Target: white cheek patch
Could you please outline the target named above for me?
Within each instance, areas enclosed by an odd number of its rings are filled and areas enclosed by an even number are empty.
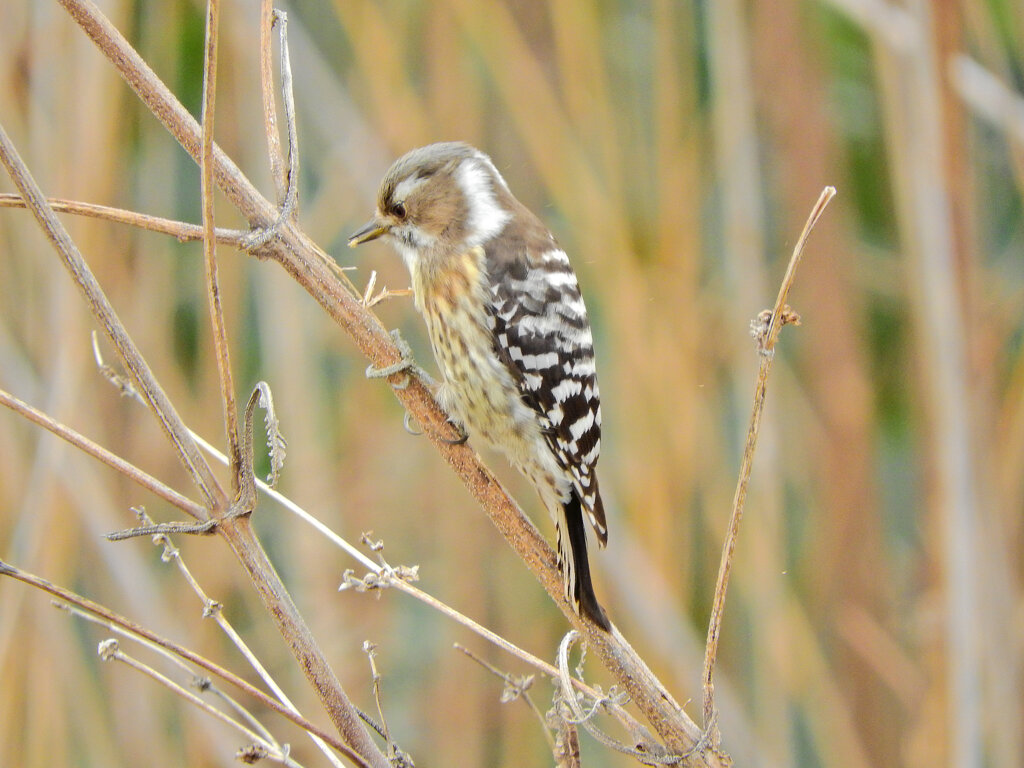
[[[474,247],[480,245],[501,232],[511,217],[510,213],[502,208],[496,201],[492,187],[492,179],[496,178],[501,182],[501,177],[488,172],[490,169],[496,175],[492,164],[489,169],[483,168],[475,158],[461,163],[456,172],[455,178],[468,204],[469,212],[467,227],[468,235],[465,242],[465,247]]]
[[[418,265],[419,257],[419,253],[417,249],[411,247],[399,239],[393,241],[396,249],[399,253],[411,274]]]

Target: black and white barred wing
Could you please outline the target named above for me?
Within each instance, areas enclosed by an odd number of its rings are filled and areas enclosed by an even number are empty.
[[[548,235],[550,249],[536,255],[526,248],[514,254],[488,253],[495,351],[510,369],[526,403],[537,412],[550,449],[570,479],[603,547],[607,539],[607,528],[595,470],[600,451],[601,412],[591,327],[575,275],[565,254]]]

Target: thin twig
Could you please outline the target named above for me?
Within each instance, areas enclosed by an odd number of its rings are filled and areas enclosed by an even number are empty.
[[[368,640],[363,642],[363,650],[367,655],[371,669],[373,692],[380,719],[380,727],[375,729],[381,734],[387,745],[387,756],[392,768],[413,768],[414,764],[409,755],[403,751],[391,737],[390,732],[381,702],[381,682],[382,678],[376,664],[376,645]],[[364,719],[374,725],[372,719],[364,716]]]
[[[115,639],[109,639],[99,644],[99,655],[105,661],[119,661],[156,681],[183,699],[191,703],[196,707],[238,731],[266,752],[262,756],[280,763],[291,768],[301,768],[300,764],[293,760],[274,743],[266,741],[263,737],[148,665],[123,652]]]
[[[167,535],[171,534],[192,535],[209,535],[215,532],[220,523],[220,518],[210,518],[202,522],[192,523],[178,521],[162,522],[115,531],[105,534],[104,538],[111,542],[120,542],[139,537]]]
[[[372,682],[372,686],[375,702],[378,710],[379,720],[382,735],[389,748],[389,753],[392,746],[392,741],[386,719],[382,708],[380,687],[381,677],[376,665],[376,645],[368,640],[363,642],[363,651],[366,653],[371,670]]]
[[[164,648],[124,629],[111,622],[83,610],[74,605],[54,599],[50,602],[55,608],[85,621],[93,623],[125,638],[138,643],[161,656],[193,679],[192,685],[202,692],[217,696],[261,733],[262,737],[268,742],[276,744],[276,740],[266,727],[248,710],[213,683],[209,677],[200,676],[180,657]]]
[[[225,615],[220,602],[210,598],[194,576],[185,561],[180,550],[167,535],[158,535],[153,538],[153,544],[164,547],[161,559],[165,562],[173,562],[180,573],[203,604],[203,617],[213,619],[263,681],[283,705],[297,715],[301,714],[235,629]],[[340,766],[339,758],[317,734],[309,733],[310,737],[335,766]],[[148,524],[152,523],[145,510],[140,508],[137,512],[141,523]]]
[[[341,548],[365,566],[376,571],[381,567],[367,556],[357,547],[351,544],[315,517],[293,501],[261,480],[255,479],[256,486],[263,493],[273,499],[322,534],[337,546]],[[210,456],[223,465],[227,466],[227,457],[218,449],[196,433],[191,434],[201,448]]]
[[[206,512],[204,507],[189,499],[119,456],[100,446],[93,441],[52,418],[3,390],[0,390],[0,404],[49,431],[115,470],[174,506],[197,519],[202,519]]]
[[[274,15],[279,31],[281,67],[281,86],[288,138],[288,172],[285,201],[280,212],[283,221],[294,221],[297,215],[298,193],[299,155],[292,75],[287,34],[287,16],[283,11],[275,10]]]
[[[384,286],[376,296],[372,295],[376,285],[377,273],[375,269],[371,273],[365,289],[362,295],[362,303],[365,309],[369,309],[381,302],[390,298],[410,296],[413,294],[412,289],[402,289],[392,290]]]
[[[751,470],[765,402],[767,381],[773,361],[775,344],[782,327],[787,321],[787,300],[807,239],[828,203],[836,193],[834,187],[826,187],[813,208],[796,244],[773,309],[758,336],[760,362],[751,418],[743,454],[738,482],[735,492],[729,526],[724,544],[713,602],[707,638],[703,674],[703,711],[705,735],[710,734],[710,745],[717,750],[720,740],[714,698],[713,674],[733,557],[742,519]]]
[[[180,242],[190,242],[202,240],[204,236],[203,226],[117,208],[78,201],[47,197],[47,201],[53,210],[59,213],[66,213],[105,220],[175,237]],[[240,248],[248,235],[247,231],[219,228],[215,230],[217,243]],[[27,208],[26,204],[19,194],[7,193],[0,193],[0,208]]]
[[[213,141],[215,120],[216,84],[220,5],[218,0],[207,0],[206,32],[204,51],[204,64],[201,151],[200,165],[201,179],[202,218],[204,233],[203,245],[209,312],[223,408],[233,490],[238,494],[242,461],[238,420],[228,342],[218,278],[214,212]]]
[[[296,714],[300,714],[296,707],[262,664],[257,656],[230,623],[224,613],[222,604],[208,595],[182,557],[181,552],[165,534],[153,537],[153,543],[164,548],[161,558],[164,562],[173,562],[185,581],[203,604],[203,618],[212,618],[220,629],[239,651],[260,678],[284,706]],[[308,735],[324,754],[336,767],[341,765],[336,754],[332,752],[329,744],[313,732]],[[142,524],[152,524],[153,520],[141,508],[136,511]]]
[[[350,747],[301,716],[285,707],[238,676],[190,650],[173,642],[89,599],[5,562],[0,561],[0,576],[8,576],[44,592],[64,602],[69,603],[124,629],[132,635],[142,638],[169,651],[229,683],[308,732],[317,735],[358,766],[367,766],[371,765]]]
[[[492,674],[504,681],[505,685],[501,698],[502,704],[517,699],[522,699],[539,720],[544,734],[552,750],[556,748],[555,739],[548,725],[546,717],[533,700],[528,691],[534,679],[534,675],[514,676],[510,673],[504,672],[480,657],[461,644],[455,643],[454,648],[460,651]]]

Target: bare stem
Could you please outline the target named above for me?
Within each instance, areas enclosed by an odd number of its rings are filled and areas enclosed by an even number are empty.
[[[200,160],[204,258],[210,318],[219,378],[234,490],[237,494],[242,463],[237,413],[227,336],[218,278],[214,210],[213,149],[219,19],[219,0],[208,0],[205,39],[201,150]]]
[[[392,579],[389,586],[416,599],[462,625],[494,645],[553,679],[559,676],[558,669],[546,661],[523,649],[408,581],[401,579]],[[297,503],[261,480],[255,479],[258,490],[268,496],[297,517],[311,526],[332,543],[342,549],[375,574],[381,573],[382,567]],[[192,434],[198,444],[214,459],[222,464],[227,465],[226,456],[198,435]],[[577,678],[572,678],[574,687],[584,694],[596,699],[601,695],[596,690]],[[615,713],[630,728],[635,724],[623,709]]]
[[[236,517],[218,526],[218,532],[223,536],[242,565],[309,682],[313,685],[335,726],[357,752],[374,768],[387,768],[387,760],[361,724],[359,716],[253,532],[249,517]],[[74,253],[70,268],[81,285],[80,274],[88,275],[88,288],[82,287],[87,299],[114,342],[134,380],[147,376],[141,390],[153,407],[209,500],[209,506],[218,516],[228,506],[222,489],[217,485],[202,456],[125,333],[77,250],[34,184],[25,183],[29,173],[14,152],[6,133],[2,133],[3,157],[23,195],[48,231],[61,253]],[[59,0],[62,6],[116,66],[142,100],[198,162],[202,160],[201,127],[91,0]],[[277,213],[218,147],[212,146],[212,169],[215,180],[253,226],[262,227],[275,221]],[[327,262],[326,256],[317,256],[322,267]]]
[[[285,174],[280,167],[280,146],[273,109],[272,89],[268,92],[272,79],[263,79],[265,127],[270,145],[272,171],[275,175],[275,182],[278,186],[279,211],[273,225],[251,233],[244,244],[247,250],[258,251],[280,232],[282,225],[296,220],[298,201],[298,173],[299,163],[297,129],[289,48],[287,38],[287,16],[283,11],[272,10],[272,22],[279,27],[282,96],[288,139],[288,168]],[[261,55],[261,69],[269,64],[272,53],[270,47]],[[280,188],[277,174],[283,174],[284,189]],[[261,37],[264,28],[261,23]],[[267,40],[269,46],[269,34]]]
[[[809,235],[829,202],[836,193],[834,187],[826,187],[813,208],[796,244],[774,306],[766,325],[759,331],[758,344],[760,363],[754,397],[754,402],[733,503],[729,526],[723,547],[707,636],[703,675],[703,714],[705,731],[710,731],[711,743],[716,749],[720,741],[714,698],[713,675],[732,562],[743,514],[754,454],[760,429],[766,394],[767,381],[774,357],[774,347],[782,326],[786,323],[787,299]]]
[[[371,670],[373,693],[379,716],[382,735],[389,747],[389,752],[392,745],[392,741],[387,721],[382,708],[380,684],[381,684],[381,676],[376,665],[376,645],[369,641],[365,641],[363,645],[363,650],[367,655]]]
[[[298,143],[290,55],[287,37],[287,18],[283,11],[275,11],[275,19],[280,31],[281,84],[288,139],[288,164],[285,197],[280,214],[280,221],[293,221],[297,215],[299,158]]]
[[[277,201],[280,206],[284,203],[287,181],[285,177],[284,162],[278,130],[274,91],[272,29],[274,22],[273,0],[261,0],[260,9],[260,74],[261,94],[265,129],[272,176],[277,192]]]

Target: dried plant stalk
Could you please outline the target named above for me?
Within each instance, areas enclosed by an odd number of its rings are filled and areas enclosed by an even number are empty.
[[[743,515],[748,485],[765,403],[768,377],[772,366],[775,344],[782,326],[799,320],[786,304],[807,239],[824,210],[837,191],[832,187],[826,187],[813,208],[796,244],[773,309],[765,315],[763,327],[757,328],[757,342],[760,360],[751,418],[743,453],[740,472],[734,497],[730,522],[723,548],[707,637],[703,677],[703,713],[705,730],[710,733],[712,743],[716,748],[720,741],[714,698],[713,676],[732,562]]]

